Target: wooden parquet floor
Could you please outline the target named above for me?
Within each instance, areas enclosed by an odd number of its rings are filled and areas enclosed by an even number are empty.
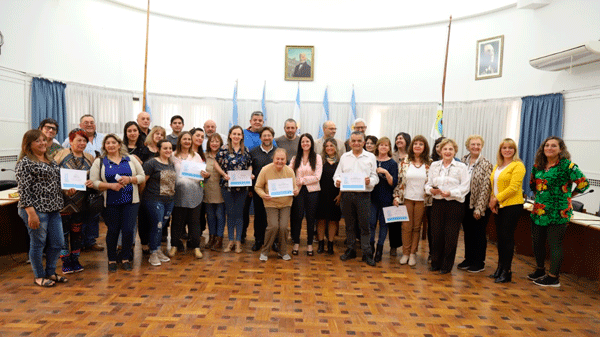
[[[278,259],[273,251],[266,263],[258,261],[258,253],[251,252],[251,239],[240,254],[205,251],[204,259],[196,260],[190,252],[178,255],[170,262],[158,267],[150,266],[137,244],[133,271],[107,274],[106,252],[85,252],[80,259],[86,271],[70,275],[69,283],[45,290],[33,285],[31,267],[26,263],[14,264],[2,271],[0,282],[0,336],[357,336],[598,336],[600,332],[600,296],[596,283],[565,275],[561,279],[562,288],[542,288],[534,285],[525,278],[532,268],[532,259],[516,255],[514,263],[512,284],[496,285],[486,276],[494,271],[497,255],[493,244],[488,245],[488,265],[485,272],[473,274],[454,269],[451,274],[442,276],[428,271],[426,260],[427,244],[422,241],[417,268],[401,266],[395,258],[391,258],[386,245],[383,261],[375,267],[369,267],[358,259],[343,263],[338,257],[343,251],[343,238],[337,237],[335,255],[306,256],[305,247],[301,246],[300,254],[289,261]],[[456,263],[463,257],[461,236]]]

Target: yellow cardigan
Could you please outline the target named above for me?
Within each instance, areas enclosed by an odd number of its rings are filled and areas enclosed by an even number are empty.
[[[495,195],[501,208],[503,207],[520,204],[524,203],[522,184],[524,177],[526,173],[526,169],[523,163],[519,161],[513,161],[501,171],[498,177],[498,194]],[[492,186],[492,193],[494,193],[494,176],[498,165],[495,165],[490,177]]]

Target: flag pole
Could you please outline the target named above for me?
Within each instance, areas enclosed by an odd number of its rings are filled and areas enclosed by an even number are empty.
[[[150,4],[150,0],[148,0],[147,17],[146,37],[145,56],[144,74],[143,93],[143,111],[146,111],[146,95],[147,91],[146,87],[147,73],[148,49],[149,24]]]
[[[450,33],[452,18],[450,14],[448,29],[448,33],[446,50],[444,68],[443,76],[442,91],[442,112],[444,108],[445,96],[445,88],[446,78],[447,66],[449,49]]]

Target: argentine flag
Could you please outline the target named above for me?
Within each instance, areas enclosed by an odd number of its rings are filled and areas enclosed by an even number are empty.
[[[229,122],[229,129],[235,125],[238,125],[238,113],[237,94],[237,88],[238,84],[237,80],[236,80],[234,88],[233,101],[233,109],[232,116]]]
[[[299,135],[301,134],[300,109],[300,96],[299,85],[298,87],[297,94],[295,102],[294,110],[293,114],[293,118],[296,122],[298,127],[297,130],[297,135]]]
[[[349,116],[347,127],[347,137],[345,138],[349,139],[352,132],[352,126],[357,117],[356,116],[356,107],[355,92],[353,87],[351,101],[350,106],[351,104],[351,110]]]
[[[329,106],[328,95],[328,91],[327,87],[324,94],[323,105],[323,111],[322,111],[320,123],[318,127],[319,132],[318,133],[318,137],[319,139],[323,137],[324,135],[323,131],[322,126],[325,122],[329,120]]]
[[[266,93],[265,94],[266,88],[266,80],[263,87],[263,91],[261,105],[261,110],[263,114],[263,118],[265,123],[267,122],[267,116],[266,101],[266,97],[265,99]]]

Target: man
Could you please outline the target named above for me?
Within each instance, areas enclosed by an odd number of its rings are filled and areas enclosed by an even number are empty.
[[[40,124],[38,129],[47,137],[47,141],[50,145],[47,149],[48,156],[52,159],[57,152],[63,148],[58,141],[54,138],[58,131],[58,122],[52,118],[48,118],[43,120]]]
[[[150,131],[151,117],[149,113],[145,112],[140,112],[137,117],[137,122],[141,132],[139,137],[142,139],[142,142],[145,142],[147,136]]]
[[[84,151],[90,154],[95,157],[99,156],[102,152],[102,142],[105,135],[101,133],[96,132],[96,126],[94,116],[87,114],[81,117],[79,127],[85,131],[88,137],[88,142],[86,147]],[[66,138],[62,145],[65,148],[70,148],[69,138]]]
[[[252,185],[254,185],[259,174],[263,167],[273,162],[273,156],[276,148],[273,144],[274,130],[270,127],[263,127],[259,133],[260,134],[261,144],[250,151],[252,158],[252,173],[255,178]],[[258,194],[254,193],[253,195],[254,207],[254,230],[255,242],[252,251],[258,251],[263,246],[267,224],[266,212],[262,198]]]
[[[307,62],[307,58],[305,53],[300,53],[299,55],[300,59],[300,63],[296,66],[294,70],[293,77],[311,77],[311,67]]]
[[[315,142],[315,151],[317,154],[321,154],[323,149],[323,144],[325,140],[329,138],[333,138],[336,140],[338,148],[338,156],[340,156],[346,152],[345,147],[343,142],[335,137],[337,129],[335,123],[331,121],[325,121],[322,127],[324,136]]]
[[[494,74],[498,72],[498,63],[495,58],[495,50],[494,46],[490,43],[483,45],[483,48],[480,59],[481,58],[479,71],[479,75],[487,75]]]
[[[364,133],[357,131],[353,131],[350,138],[350,143],[352,150],[343,154],[333,177],[336,187],[340,187],[342,179],[342,175],[346,173],[357,173],[363,175],[365,180],[365,191],[353,192],[347,192],[345,191],[341,193],[341,203],[343,215],[346,222],[347,250],[340,258],[343,261],[356,258],[356,252],[354,247],[356,241],[354,228],[357,224],[360,229],[360,238],[362,253],[362,260],[371,266],[375,266],[370,243],[370,233],[369,222],[371,202],[370,199],[370,193],[379,181],[376,171],[377,167],[375,155],[363,149],[365,141],[365,137]]]
[[[204,123],[204,127],[205,137],[203,143],[203,150],[205,151],[207,150],[208,138],[214,134],[216,133],[217,126],[214,120],[209,119]],[[224,143],[224,145],[227,144],[227,138],[225,135],[221,134],[220,135]]]
[[[299,142],[299,138],[297,135],[297,123],[294,119],[290,118],[285,121],[284,126],[284,130],[285,134],[275,139],[278,147],[285,149],[287,153],[288,165],[292,157],[296,155],[297,150]]]
[[[366,135],[366,128],[367,130],[366,122],[365,120],[361,118],[357,118],[353,123],[352,127],[353,131],[357,131],[361,132]],[[347,139],[345,143],[345,147],[346,151],[350,151],[351,150],[350,143],[350,139]]]
[[[166,137],[168,141],[172,144],[173,148],[174,149],[175,149],[177,144],[177,140],[183,129],[184,125],[184,121],[183,117],[179,115],[176,115],[171,118],[170,122],[170,126],[172,130],[172,133]]]

